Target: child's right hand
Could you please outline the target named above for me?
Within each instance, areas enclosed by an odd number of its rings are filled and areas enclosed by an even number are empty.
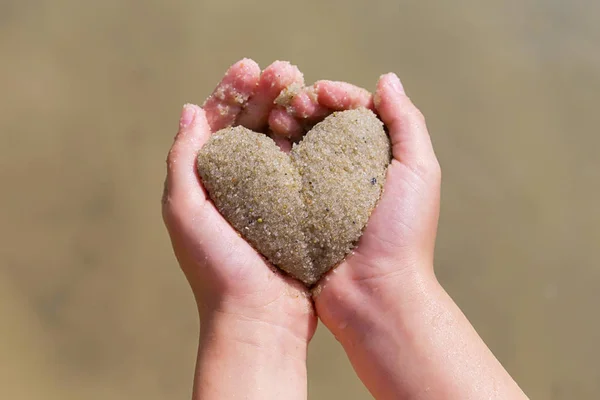
[[[388,170],[383,194],[368,223],[355,251],[323,280],[316,291],[316,303],[319,315],[335,332],[335,326],[357,312],[351,303],[358,297],[371,295],[375,291],[394,291],[399,282],[416,279],[420,280],[433,279],[433,258],[439,212],[441,175],[440,167],[435,155],[423,115],[405,94],[401,83],[395,74],[391,73],[381,77],[378,83],[374,101],[377,113],[388,129],[392,145],[393,158]]]
[[[392,144],[393,159],[389,167],[383,193],[353,254],[326,276],[315,291],[315,305],[320,318],[342,344],[360,378],[376,399],[522,399],[527,398],[482,341],[460,310],[438,283],[433,272],[433,258],[440,203],[441,173],[423,116],[406,95],[396,74],[381,76],[375,96],[375,109],[388,129]]]

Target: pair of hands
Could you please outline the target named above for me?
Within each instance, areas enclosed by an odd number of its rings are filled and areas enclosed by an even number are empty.
[[[407,97],[397,75],[389,74],[380,77],[374,96],[365,90],[343,82],[320,81],[306,88],[300,70],[287,63],[277,61],[262,71],[254,61],[245,59],[232,66],[202,108],[194,105],[184,106],[177,134],[167,160],[167,176],[163,201],[163,215],[176,256],[195,296],[201,321],[197,364],[194,382],[194,398],[203,400],[235,398],[256,399],[305,399],[307,395],[306,351],[317,325],[317,315],[341,343],[359,377],[376,399],[527,399],[525,395],[483,342],[464,315],[439,284],[433,272],[433,256],[438,219],[441,174],[423,116]],[[224,219],[208,198],[196,171],[196,155],[212,133],[224,127],[236,124],[258,131],[268,132],[284,151],[290,148],[290,141],[300,139],[305,127],[315,124],[332,112],[365,106],[376,111],[387,127],[392,145],[393,158],[388,170],[383,193],[354,252],[321,280],[311,294],[302,284],[274,270]]]
[[[285,62],[274,62],[262,72],[254,61],[245,59],[233,65],[202,108],[194,105],[184,105],[177,134],[167,159],[167,173],[162,211],[177,259],[193,290],[202,324],[194,395],[204,398],[228,398],[244,393],[245,398],[254,398],[251,389],[260,398],[304,398],[306,393],[305,370],[306,348],[316,329],[317,315],[344,346],[359,375],[374,394],[396,396],[393,381],[382,381],[393,364],[387,365],[385,348],[365,352],[360,349],[373,326],[363,322],[385,320],[391,304],[411,303],[410,295],[436,281],[433,272],[433,256],[439,210],[440,172],[423,116],[407,97],[397,75],[389,74],[380,77],[374,96],[365,90],[344,82],[322,81],[305,88],[303,77],[297,68]],[[290,149],[290,141],[299,139],[307,126],[315,124],[332,112],[365,106],[376,111],[388,129],[392,145],[393,159],[389,167],[383,194],[354,252],[318,284],[313,296],[302,284],[274,270],[226,221],[208,198],[196,171],[196,158],[199,150],[214,132],[227,126],[242,125],[257,131],[268,132],[283,150]],[[243,385],[249,369],[253,376]],[[374,359],[381,369],[370,367]],[[236,384],[225,378],[234,376]],[[290,376],[301,377],[286,382]],[[228,353],[233,361],[227,363]]]
[[[374,108],[387,127],[392,143],[393,159],[389,168],[383,195],[368,224],[355,252],[325,278],[313,303],[325,325],[338,323],[337,318],[347,313],[338,292],[351,297],[354,290],[378,286],[400,278],[407,273],[431,275],[439,206],[440,169],[433,150],[423,116],[407,97],[399,80],[393,73],[380,77],[374,98],[368,91],[343,82],[319,81],[311,87],[304,87],[303,76],[297,68],[285,62],[274,62],[261,73],[259,66],[252,60],[244,59],[233,65],[202,108],[194,105],[186,105],[181,116],[179,129],[167,161],[167,175],[163,205],[163,215],[178,260],[193,290],[202,319],[209,319],[215,312],[258,320],[286,329],[299,338],[309,341],[316,329],[316,316],[308,290],[292,279],[274,271],[267,263],[228,223],[208,199],[197,174],[195,164],[198,151],[213,132],[230,125],[242,125],[257,131],[268,131],[283,149],[288,148],[290,139],[297,139],[303,132],[302,126],[316,123],[334,111],[360,107]],[[287,87],[302,88],[286,106],[274,104],[276,100]]]

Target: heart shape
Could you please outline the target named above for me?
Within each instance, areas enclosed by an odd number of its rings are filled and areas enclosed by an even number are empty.
[[[199,152],[197,166],[202,181],[217,209],[248,242],[274,265],[309,286],[318,281],[322,275],[341,262],[354,247],[368,221],[370,215],[382,193],[387,168],[391,159],[391,145],[382,123],[371,110],[357,109],[333,113],[310,130],[300,143],[294,145],[289,154],[283,153],[271,138],[240,126],[220,130],[214,134]]]

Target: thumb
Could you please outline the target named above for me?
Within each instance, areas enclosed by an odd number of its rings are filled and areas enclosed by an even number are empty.
[[[210,130],[204,110],[196,105],[186,104],[183,108],[179,123],[179,129],[167,158],[167,174],[163,199],[163,204],[174,202],[190,202],[198,206],[206,200],[206,196],[198,175],[196,167],[196,160],[198,152],[210,137]]]
[[[424,116],[408,97],[398,77],[392,72],[381,77],[378,83],[374,102],[379,115],[388,128],[391,141],[393,158],[410,168],[419,175],[434,173],[439,170],[439,165],[434,152],[430,136],[428,132]]]

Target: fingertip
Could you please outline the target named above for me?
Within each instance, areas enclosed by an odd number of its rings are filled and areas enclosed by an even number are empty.
[[[376,110],[386,125],[391,128],[391,125],[398,125],[398,122],[408,119],[412,120],[419,111],[406,95],[404,88],[398,76],[394,73],[388,73],[381,76],[378,82],[376,92],[374,98],[374,105]]]
[[[179,123],[179,132],[187,128],[194,120],[196,115],[197,109],[193,104],[186,103],[183,107],[180,118]]]
[[[185,104],[182,110],[180,120],[180,127],[177,135],[167,157],[167,182],[166,186],[167,192],[169,198],[186,197],[193,196],[196,192],[200,200],[203,195],[197,176],[196,169],[196,158],[199,151],[210,136],[210,128],[206,116],[206,112],[199,106],[192,104]]]
[[[270,112],[268,123],[269,121],[269,126],[273,133],[281,137],[289,139],[296,139],[302,136],[303,130],[301,125],[298,120],[288,113],[285,108],[277,107]]]
[[[421,112],[406,95],[404,88],[399,78],[393,72],[380,76],[375,97],[375,106],[378,114],[388,129],[392,145],[392,150],[394,158],[401,162],[421,169],[424,164],[426,168],[437,163],[425,119]]]
[[[294,113],[293,105],[302,92],[303,92],[304,86],[298,82],[294,82],[286,87],[282,90],[274,101],[274,105],[286,108],[290,113]]]
[[[288,68],[293,66],[289,61],[275,60],[269,65],[265,68],[264,72],[275,70],[282,68]]]
[[[252,59],[247,57],[245,57],[240,60],[233,65],[238,65],[243,68],[254,71],[258,71],[260,74],[260,67],[258,63]]]
[[[287,61],[275,61],[261,72],[259,84],[262,94],[264,94],[266,98],[273,97],[272,101],[274,101],[281,91],[292,85],[304,86],[304,76],[297,66]]]
[[[292,143],[290,140],[278,135],[270,135],[271,139],[275,142],[282,152],[283,151],[284,153],[288,153],[291,151],[292,147]]]
[[[279,106],[285,107],[288,113],[289,114],[301,120],[310,121],[323,118],[329,114],[331,110],[319,104],[315,90],[313,86],[307,87],[296,84],[292,84],[282,91],[276,101]]]
[[[400,95],[406,95],[404,87],[399,78],[395,73],[391,72],[381,76],[379,81],[381,85],[385,86],[396,93]]]
[[[282,91],[288,88],[300,87],[304,87],[304,77],[298,67],[286,61],[275,61],[266,68],[261,74],[254,94],[249,100],[245,108],[238,118],[236,123],[256,131],[260,131],[267,127],[269,115]]]
[[[251,94],[257,85],[260,78],[261,69],[257,62],[249,58],[245,58],[233,64],[227,72],[233,76],[233,84],[240,93]]]
[[[288,61],[283,61],[277,60],[271,64],[263,71],[263,75],[275,75],[275,78],[283,78],[283,84],[287,84],[286,86],[294,82],[298,83],[299,82],[304,83],[304,75],[296,65],[292,64]]]
[[[196,104],[187,103],[183,106],[179,122],[179,126],[178,135],[176,136],[176,140],[191,139],[200,139],[210,134],[210,128],[207,119],[207,115],[204,109]]]
[[[320,105],[336,111],[359,108],[363,107],[373,109],[373,98],[370,92],[363,88],[344,82],[321,80],[314,84],[315,91]]]
[[[203,106],[207,113],[206,113],[209,124],[214,131],[233,125],[237,117],[255,91],[260,78],[260,68],[257,63],[250,59],[245,58],[235,63],[228,69],[220,83],[216,87],[212,94],[208,97]]]

